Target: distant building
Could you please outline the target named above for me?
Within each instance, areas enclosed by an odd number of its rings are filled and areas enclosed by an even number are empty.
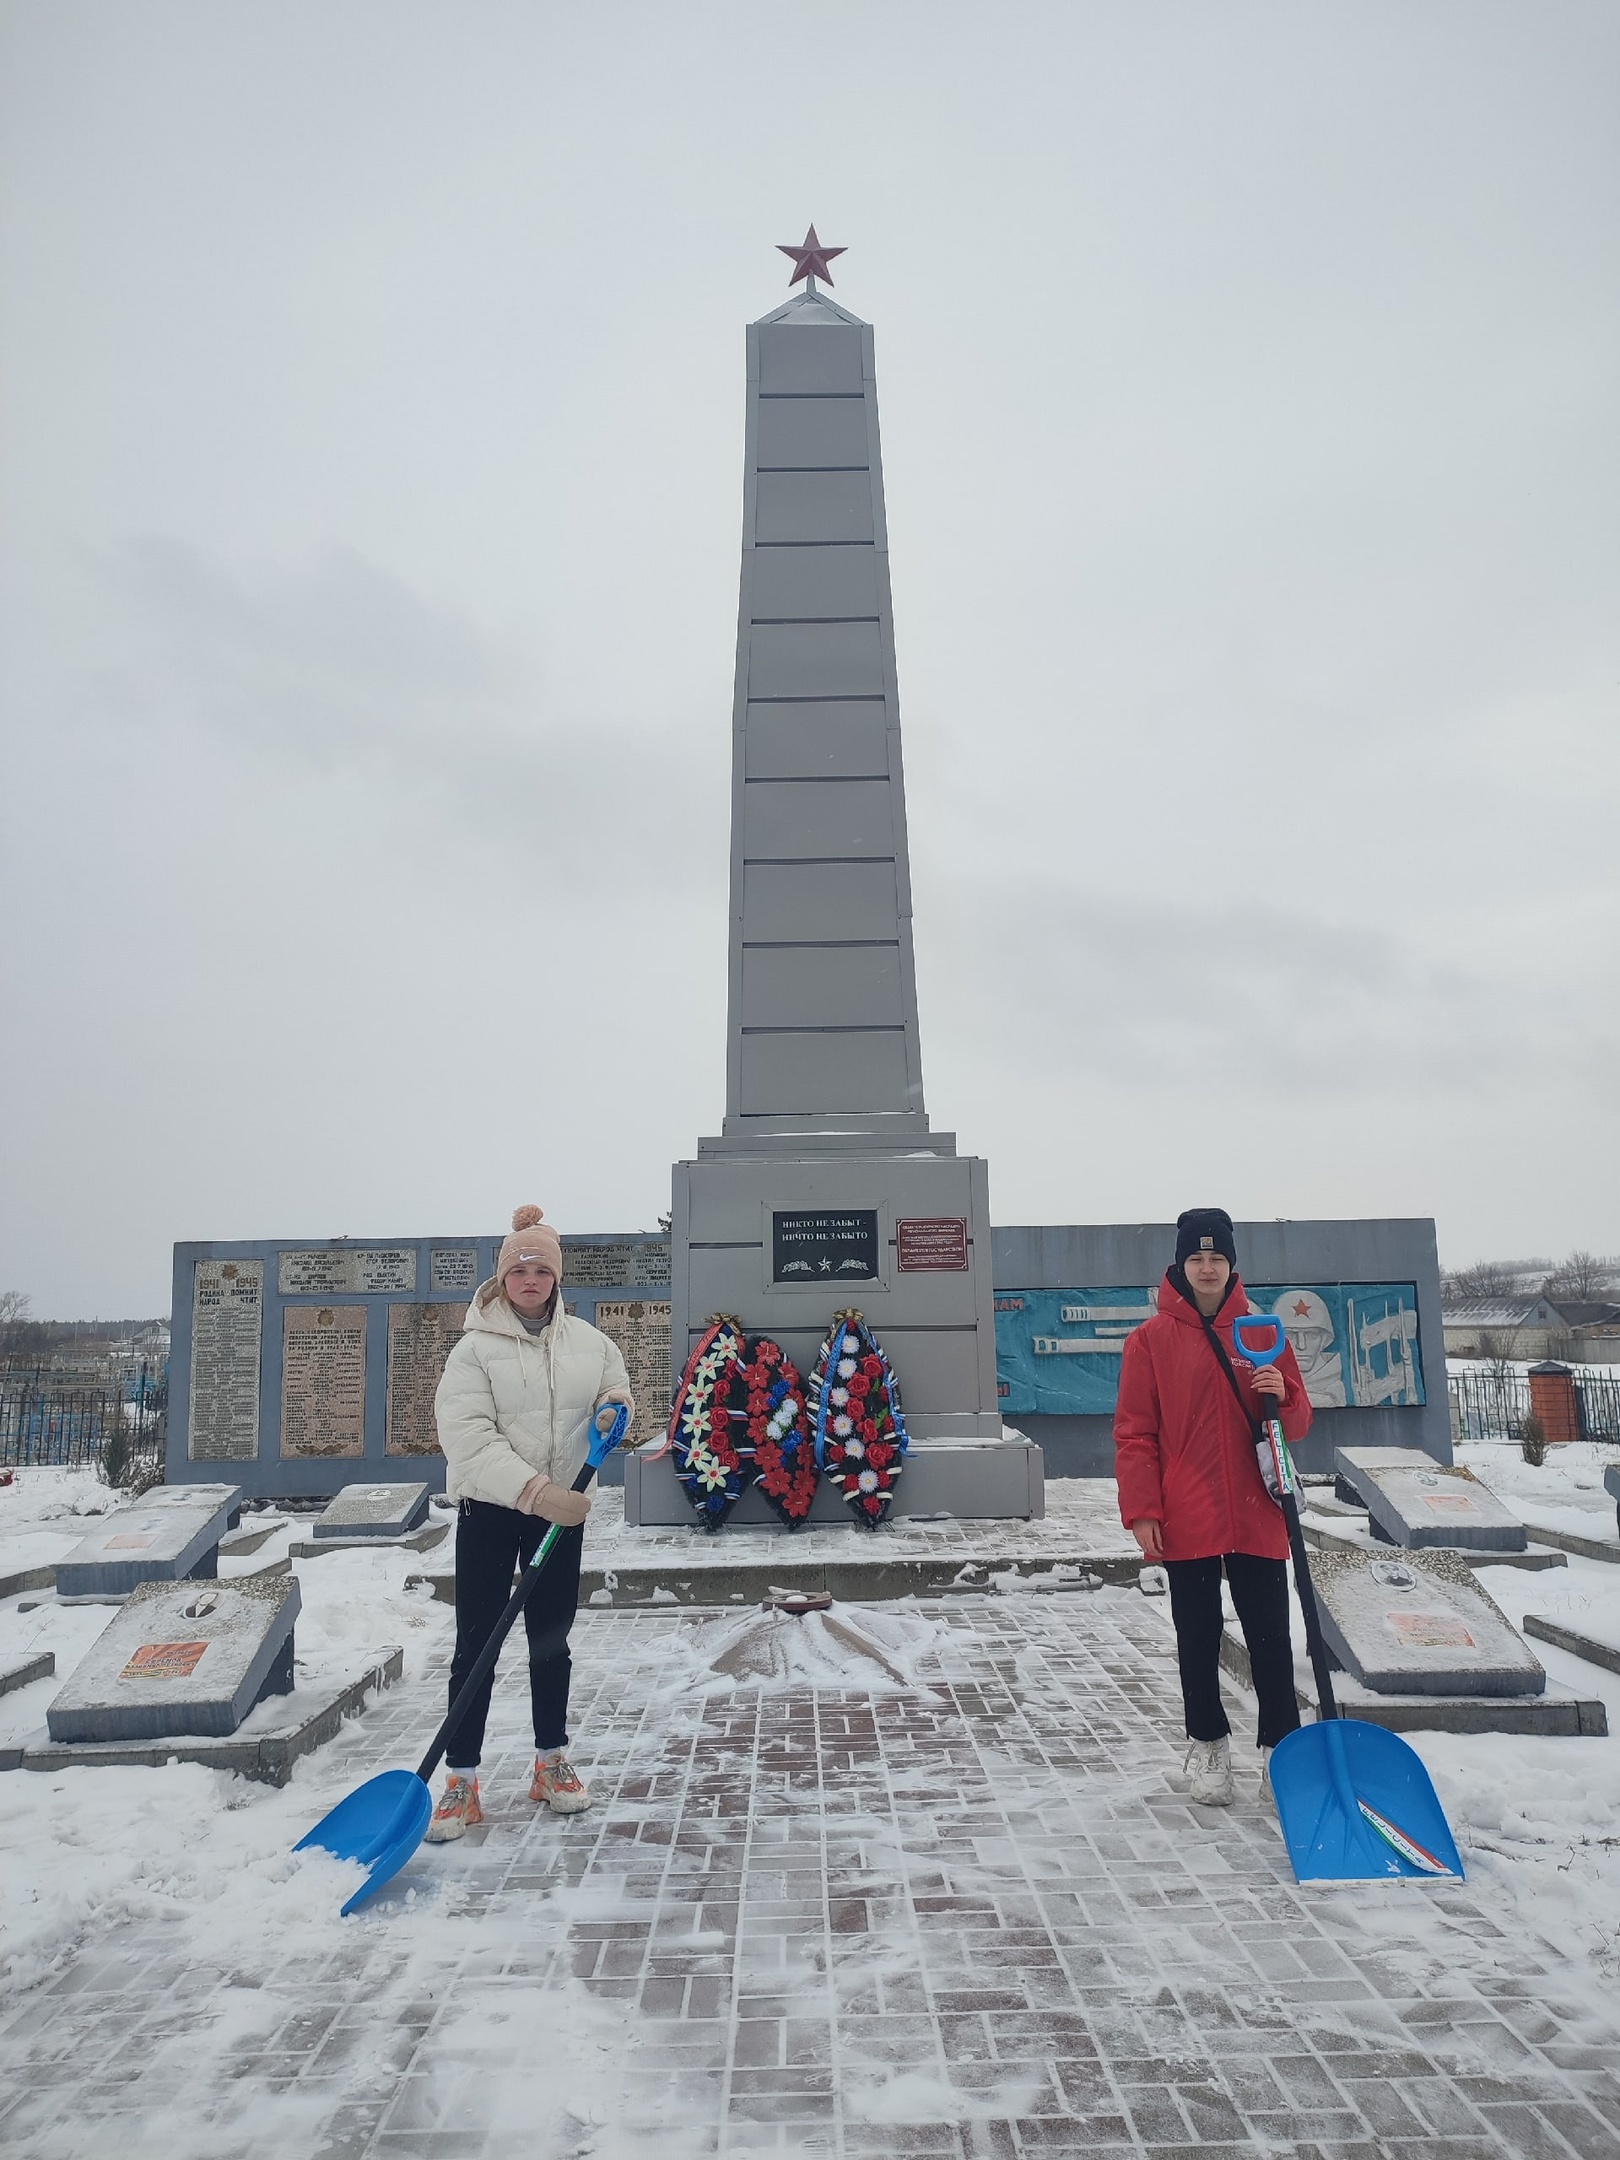
[[[1446,1354],[1458,1358],[1504,1357],[1529,1362],[1553,1359],[1574,1363],[1620,1363],[1620,1303],[1564,1300],[1544,1294],[1471,1300],[1445,1306],[1442,1314]]]

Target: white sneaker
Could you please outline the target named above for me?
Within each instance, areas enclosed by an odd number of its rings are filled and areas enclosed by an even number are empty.
[[[1223,1736],[1211,1742],[1190,1741],[1184,1763],[1184,1772],[1189,1780],[1189,1797],[1196,1803],[1218,1806],[1231,1805],[1235,1796],[1229,1737]]]
[[[1270,1764],[1273,1748],[1266,1746],[1261,1748],[1260,1793],[1262,1798],[1269,1798],[1271,1794]]]

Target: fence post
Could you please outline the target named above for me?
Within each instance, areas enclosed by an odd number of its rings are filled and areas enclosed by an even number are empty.
[[[1572,1371],[1566,1364],[1549,1360],[1530,1366],[1528,1375],[1532,1416],[1539,1418],[1549,1444],[1563,1444],[1576,1441],[1582,1437],[1579,1401]]]

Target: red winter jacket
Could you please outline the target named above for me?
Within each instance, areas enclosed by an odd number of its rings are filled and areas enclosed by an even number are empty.
[[[1126,1527],[1145,1517],[1160,1521],[1166,1560],[1188,1560],[1235,1552],[1277,1559],[1288,1557],[1288,1538],[1283,1513],[1267,1492],[1256,1461],[1255,1440],[1204,1330],[1197,1308],[1173,1285],[1168,1274],[1158,1289],[1158,1313],[1126,1338],[1114,1424],[1120,1514]],[[1235,1274],[1214,1326],[1257,1420],[1274,1407],[1274,1399],[1258,1395],[1250,1384],[1251,1370],[1233,1347],[1232,1319],[1252,1310]],[[1287,1384],[1280,1417],[1286,1439],[1296,1443],[1309,1429],[1312,1414],[1291,1346],[1278,1363]]]

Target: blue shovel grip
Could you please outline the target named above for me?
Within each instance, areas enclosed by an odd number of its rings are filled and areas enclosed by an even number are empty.
[[[1274,1315],[1249,1314],[1235,1317],[1232,1323],[1233,1342],[1240,1355],[1254,1367],[1263,1368],[1274,1364],[1282,1355],[1287,1346],[1287,1337],[1281,1321]],[[1249,1342],[1246,1331],[1251,1329],[1274,1330],[1274,1338],[1267,1348]]]

